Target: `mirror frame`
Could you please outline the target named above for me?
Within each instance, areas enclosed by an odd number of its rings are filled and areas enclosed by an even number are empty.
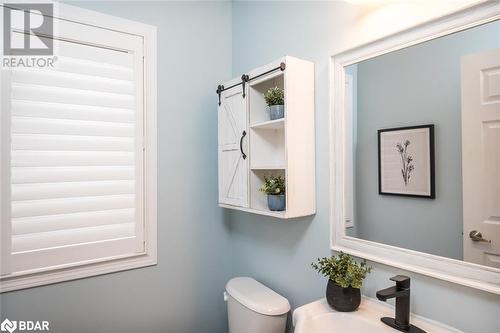
[[[405,48],[500,19],[500,3],[495,1],[488,1],[441,17],[349,50],[333,55],[330,59],[330,125],[329,134],[330,156],[330,249],[336,251],[342,251],[355,256],[406,270],[493,293],[500,294],[500,273],[499,269],[402,248],[352,237],[346,235],[345,215],[344,211],[346,147],[350,142],[345,136],[345,125],[349,115],[344,109],[345,79],[345,67],[378,56]]]

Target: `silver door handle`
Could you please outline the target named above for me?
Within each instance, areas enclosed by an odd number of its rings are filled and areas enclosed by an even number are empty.
[[[488,239],[483,238],[481,232],[479,232],[475,230],[474,230],[469,233],[469,236],[473,241],[478,242],[484,242],[491,243],[491,240],[486,240]]]

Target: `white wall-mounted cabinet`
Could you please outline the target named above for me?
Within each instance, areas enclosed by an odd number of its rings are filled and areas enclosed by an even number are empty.
[[[218,124],[219,142],[218,146],[219,166],[219,205],[222,207],[282,218],[291,218],[315,214],[315,138],[314,115],[314,63],[289,56],[285,56],[269,64],[255,69],[248,73],[244,85],[240,76],[223,84],[224,89],[220,94],[220,102],[218,116]],[[281,175],[286,180],[286,211],[276,212],[268,210],[266,195],[258,190],[264,182],[264,176]],[[272,120],[263,95],[269,88],[276,87],[283,88],[285,96],[285,118]]]

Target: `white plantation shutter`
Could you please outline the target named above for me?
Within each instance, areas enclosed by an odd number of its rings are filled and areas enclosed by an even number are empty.
[[[144,237],[143,102],[143,43],[141,37],[67,21],[59,21],[57,34],[54,41],[57,58],[56,69],[15,69],[2,71],[2,140],[3,144],[2,159],[3,176],[2,185],[2,275],[62,267],[141,254],[145,251]],[[15,31],[12,38],[22,38]]]

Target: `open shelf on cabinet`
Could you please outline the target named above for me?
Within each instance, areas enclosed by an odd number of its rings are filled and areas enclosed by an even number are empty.
[[[280,176],[285,179],[286,175],[285,169],[253,169],[250,174],[250,208],[260,211],[264,211],[271,212],[268,207],[267,200],[267,195],[259,190],[264,182],[264,177],[275,177]],[[272,212],[285,215],[286,210],[281,212]]]
[[[241,211],[262,215],[274,217],[284,219],[288,218],[286,211],[280,211],[282,212],[277,211],[273,211],[267,210],[266,211],[255,209],[236,206],[234,206],[226,204],[219,204],[219,206],[223,208],[234,209]]]
[[[285,165],[285,133],[284,128],[269,130],[256,130],[252,128],[250,132],[250,165],[255,167],[262,166],[267,166],[275,170],[277,167]]]
[[[276,130],[283,129],[285,125],[285,121],[284,117],[279,119],[271,120],[258,123],[255,124],[250,126],[252,129],[261,130]]]
[[[284,74],[281,72],[277,72],[262,78],[253,82],[249,85],[249,104],[250,126],[251,128],[255,125],[266,123],[271,121],[269,109],[264,99],[264,95],[270,88],[277,87],[284,89]],[[285,116],[286,114],[286,108],[285,110]]]

